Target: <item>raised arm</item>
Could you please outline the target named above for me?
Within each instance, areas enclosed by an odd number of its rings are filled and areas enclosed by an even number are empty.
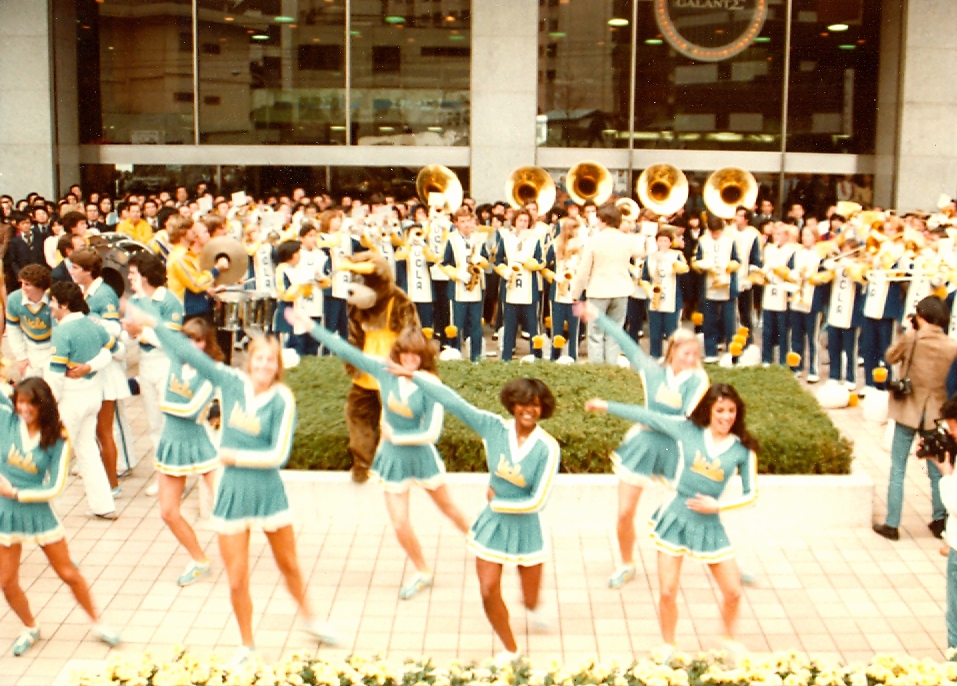
[[[745,459],[737,465],[741,477],[742,485],[742,494],[738,497],[730,499],[726,501],[719,501],[720,511],[724,511],[744,507],[753,503],[757,498],[757,461],[755,453],[751,450],[747,450]]]
[[[667,435],[679,441],[688,437],[689,433],[697,427],[686,417],[676,417],[655,412],[640,406],[611,401],[607,401],[607,412],[631,421],[642,424],[651,429]]]
[[[17,501],[26,503],[50,501],[61,494],[67,481],[69,457],[71,450],[70,442],[64,431],[64,436],[52,449],[52,458],[47,476],[44,481],[44,485],[38,488],[26,489],[19,489],[17,493]]]
[[[216,362],[202,351],[196,348],[183,333],[171,330],[168,326],[155,325],[153,329],[159,342],[174,355],[194,368],[202,376],[218,386],[228,385],[238,378],[235,373],[223,364]],[[158,321],[159,317],[151,305],[147,305],[143,308]]]
[[[316,340],[345,362],[379,379],[388,376],[385,365],[382,361],[367,355],[358,348],[341,338],[337,333],[330,331],[323,326],[313,323],[309,330],[310,335]]]
[[[410,433],[397,434],[394,431],[389,441],[395,445],[420,445],[433,444],[439,439],[442,430],[444,415],[444,410],[442,405],[432,400],[426,416],[427,420],[422,430]]]
[[[489,507],[496,512],[519,514],[538,512],[544,507],[549,495],[560,465],[560,447],[554,438],[545,433],[543,440],[548,450],[548,455],[537,476],[537,481],[528,497],[520,500],[507,500],[496,497],[491,500]]]
[[[291,391],[283,385],[279,385],[277,392],[283,402],[280,421],[274,425],[274,429],[270,438],[270,445],[267,451],[256,451],[236,450],[234,458],[235,466],[254,469],[276,469],[282,467],[288,459],[295,431],[296,419],[296,406],[295,399]]]
[[[443,384],[436,377],[418,370],[412,376],[413,382],[429,397],[438,403],[468,426],[481,435],[493,428],[502,426],[502,419],[499,415],[483,410],[474,407],[453,390]]]
[[[603,331],[619,344],[621,350],[628,360],[634,371],[639,372],[643,371],[648,372],[659,369],[659,365],[651,356],[644,352],[638,344],[613,320],[603,313],[599,313],[594,323],[600,327]]]

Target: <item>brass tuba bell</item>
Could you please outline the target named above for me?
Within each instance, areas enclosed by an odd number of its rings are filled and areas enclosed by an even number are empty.
[[[660,216],[670,216],[684,206],[689,194],[689,186],[685,174],[678,168],[665,163],[659,163],[646,168],[639,177],[636,183],[636,191],[642,205]]]
[[[426,205],[431,207],[430,195],[434,201],[434,194],[441,194],[444,198],[443,205],[436,205],[436,208],[451,213],[458,209],[462,203],[464,194],[461,183],[454,172],[442,165],[429,165],[420,170],[416,179],[416,189],[419,199]]]
[[[614,190],[614,182],[608,169],[602,164],[592,161],[582,161],[571,167],[566,175],[566,186],[569,196],[575,203],[580,205],[589,200],[600,206],[609,199]]]
[[[721,219],[733,219],[738,206],[753,207],[757,199],[758,191],[758,186],[753,174],[743,169],[735,167],[725,167],[712,173],[707,180],[703,190],[703,201],[710,212]]]
[[[639,204],[630,198],[620,198],[615,202],[615,206],[619,209],[622,218],[633,222],[637,222],[640,212]]]
[[[514,208],[519,209],[529,202],[536,202],[540,214],[544,214],[554,206],[556,198],[556,189],[554,181],[544,169],[536,166],[522,166],[512,171],[507,178],[505,185],[505,195],[510,205]]]

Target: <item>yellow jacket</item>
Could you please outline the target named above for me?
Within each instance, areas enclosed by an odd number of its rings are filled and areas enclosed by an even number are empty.
[[[135,225],[129,220],[124,220],[118,223],[115,230],[120,233],[122,233],[145,245],[149,242],[153,235],[153,229],[146,220],[141,218]]]
[[[216,274],[212,271],[205,271],[200,268],[198,255],[184,247],[177,245],[172,248],[167,263],[167,287],[180,301],[184,301],[184,297],[187,290],[193,293],[204,293],[213,286]]]

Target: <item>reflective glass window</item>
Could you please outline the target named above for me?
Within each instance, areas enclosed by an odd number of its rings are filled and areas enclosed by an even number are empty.
[[[471,0],[351,0],[351,81],[352,143],[362,145],[468,145],[470,120]]]
[[[220,144],[344,144],[346,119],[345,104],[345,0],[305,0],[298,2],[282,2],[278,0],[249,0],[239,3],[229,0],[200,0],[198,17],[200,94],[199,113],[201,143]]]
[[[190,0],[171,0],[161,3],[149,0],[112,0],[104,2],[77,0],[77,56],[78,116],[81,143],[186,144],[193,143],[193,88],[191,10]]]

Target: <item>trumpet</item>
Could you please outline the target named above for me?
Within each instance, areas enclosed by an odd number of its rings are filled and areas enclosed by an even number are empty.
[[[517,263],[512,263],[510,266],[509,283],[508,281],[509,288],[514,287],[515,281],[520,274],[523,270],[522,265]]]
[[[562,274],[557,286],[558,295],[563,296],[567,295],[571,286],[571,284],[574,278],[574,272],[567,270]]]

